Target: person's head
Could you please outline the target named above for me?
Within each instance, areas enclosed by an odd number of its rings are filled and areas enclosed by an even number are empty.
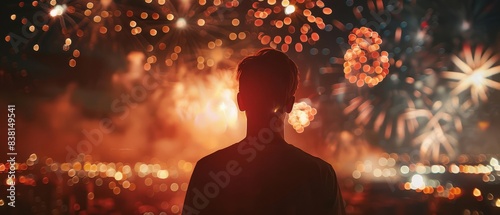
[[[283,113],[289,113],[292,109],[295,98],[294,95],[298,85],[298,70],[296,64],[284,53],[274,49],[265,48],[261,50],[254,55],[244,58],[239,64],[237,70],[239,85],[239,92],[237,98],[239,107],[241,111],[245,111],[247,115],[252,114],[260,115],[264,114]]]

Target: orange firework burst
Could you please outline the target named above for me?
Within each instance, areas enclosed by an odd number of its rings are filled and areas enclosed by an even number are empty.
[[[305,102],[298,102],[300,103],[295,103],[292,110],[289,114],[288,123],[293,126],[297,133],[301,133],[303,132],[305,127],[309,126],[311,121],[314,119],[314,115],[316,115],[317,111],[315,108],[313,108]]]
[[[387,51],[380,51],[380,44],[383,42],[378,33],[373,31],[370,28],[362,27],[360,28],[354,28],[348,38],[351,48],[347,50],[344,56],[345,61],[344,64],[344,68],[345,78],[351,83],[355,83],[359,87],[366,85],[373,87],[383,80],[389,72],[389,59]]]

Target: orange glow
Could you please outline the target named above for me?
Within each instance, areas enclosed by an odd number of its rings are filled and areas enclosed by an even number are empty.
[[[481,192],[478,188],[474,188],[473,193],[474,196],[477,197],[481,196]]]
[[[314,41],[318,41],[320,38],[319,34],[315,32],[311,34],[311,39]]]
[[[263,20],[259,19],[257,19],[254,21],[254,25],[257,27],[264,25],[263,24]]]
[[[449,199],[451,200],[455,198],[455,195],[453,193],[449,193],[448,198]]]
[[[308,39],[307,35],[303,34],[300,36],[300,41],[302,42],[306,42]]]
[[[406,190],[410,190],[411,188],[411,184],[408,182],[407,181],[404,185],[404,189]]]
[[[490,124],[488,121],[479,121],[478,123],[478,127],[483,131],[487,130],[489,128]]]
[[[311,16],[312,13],[311,12],[309,9],[305,9],[303,12],[303,15],[307,17],[310,16]]]
[[[450,192],[451,192],[456,195],[457,195],[457,196],[461,194],[462,191],[461,190],[459,187],[455,187],[451,189]]]
[[[440,185],[440,187],[439,185],[436,189],[438,193],[442,193],[444,191],[444,187]]]
[[[313,108],[305,102],[298,102],[300,103],[295,103],[291,112],[289,113],[288,118],[288,123],[293,126],[297,133],[301,133],[303,132],[305,127],[309,126],[311,121],[313,120],[315,115],[316,115],[317,111],[315,108]]]
[[[286,17],[283,21],[285,25],[290,25],[292,23],[292,19],[290,17]]]
[[[303,48],[302,44],[300,43],[296,43],[295,46],[295,50],[298,52],[302,52]]]
[[[288,52],[289,48],[288,44],[283,44],[281,47],[281,51],[286,52],[284,53]]]

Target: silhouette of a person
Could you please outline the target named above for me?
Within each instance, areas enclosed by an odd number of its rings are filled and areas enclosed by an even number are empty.
[[[297,215],[345,214],[343,201],[334,170],[330,164],[299,149],[289,144],[283,139],[284,121],[285,114],[291,112],[295,99],[294,94],[298,84],[298,69],[294,62],[283,53],[273,49],[263,49],[254,55],[247,57],[240,62],[237,69],[239,82],[239,91],[237,98],[240,111],[245,111],[247,118],[247,134],[243,140],[228,147],[215,152],[199,160],[196,165],[188,187],[183,209],[182,215],[198,214],[221,215],[265,215],[269,214],[278,215],[292,214]]]

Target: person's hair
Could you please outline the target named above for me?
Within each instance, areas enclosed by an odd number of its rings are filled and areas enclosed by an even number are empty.
[[[266,48],[257,52],[255,55],[246,57],[238,64],[237,73],[237,78],[239,82],[240,93],[246,94],[245,99],[250,99],[256,102],[270,102],[277,103],[276,105],[282,106],[287,99],[295,94],[298,84],[299,78],[298,69],[295,63],[284,53],[274,49]]]

